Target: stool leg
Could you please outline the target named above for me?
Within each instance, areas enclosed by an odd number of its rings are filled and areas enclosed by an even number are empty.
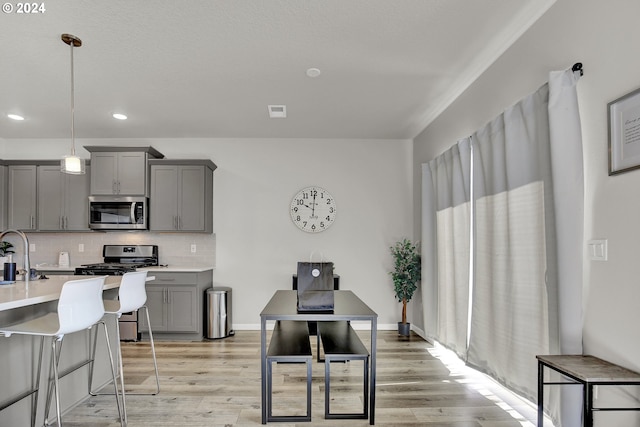
[[[147,321],[150,343],[152,354],[155,375],[156,385],[156,391],[149,393],[138,393],[130,392],[129,395],[155,395],[159,394],[160,390],[159,374],[156,355],[155,346],[153,335],[150,323],[150,318],[148,308],[147,306],[141,306],[138,312],[140,315],[140,309],[144,308]],[[121,361],[121,351],[119,355]],[[124,382],[122,388],[124,391]],[[122,365],[121,367],[121,373],[122,371]]]
[[[95,355],[97,346],[98,332],[98,328],[96,328],[94,336],[93,345],[91,351],[90,368],[88,382],[88,391],[90,395],[95,396],[98,394],[92,390],[92,383],[94,371],[94,367]]]
[[[122,401],[122,410],[120,406],[119,393],[118,391],[115,367],[111,345],[109,339],[106,322],[102,320],[98,322],[104,327],[105,335],[105,340],[107,345],[108,353],[112,375],[112,381],[114,385],[114,394],[116,397],[116,402],[121,425],[126,425],[126,408],[123,396]],[[99,331],[96,326],[93,343],[93,347],[91,350],[91,358],[89,362],[90,366],[88,385],[90,395],[95,396],[102,394],[113,394],[111,393],[99,393],[92,390],[92,384],[95,362],[95,357],[97,345],[97,342]],[[116,317],[116,331],[119,332],[119,330]],[[118,335],[118,346],[119,344],[119,333]]]
[[[122,355],[121,350],[121,346],[119,326],[119,316],[114,316],[115,320],[116,335],[116,339],[118,344],[117,352],[117,356],[119,367],[121,394],[124,416],[123,420],[126,426],[127,421],[126,402],[125,393],[124,376]],[[114,374],[114,384],[117,395],[117,389],[116,380]]]
[[[60,415],[60,409],[58,391],[58,385],[59,381],[58,376],[58,362],[60,353],[61,353],[63,341],[63,336],[58,337],[53,335],[52,340],[52,344],[50,362],[50,372],[53,372],[54,376],[54,390],[51,389],[51,377],[49,377],[47,389],[47,394],[44,417],[44,421],[45,425],[48,425],[49,410],[50,410],[52,394],[54,391],[56,399],[56,405],[58,420],[58,422],[61,426]],[[56,344],[59,339],[60,345]]]
[[[160,388],[159,375],[157,361],[154,341],[151,326],[149,311],[147,306],[143,306],[140,308],[144,308],[147,320],[148,330],[149,335],[154,367],[156,380],[156,392],[150,394],[154,395],[160,393]]]
[[[125,400],[124,397],[124,388],[122,391],[122,411],[121,409],[119,400],[118,396],[118,392],[115,367],[111,345],[109,339],[106,323],[102,319],[99,323],[103,325],[105,333],[105,339],[107,346],[110,363],[111,370],[112,374],[112,379],[114,386],[114,390],[116,402],[117,407],[120,420],[121,426],[125,426],[127,421]],[[119,346],[119,329],[116,324],[116,330]],[[122,372],[121,377],[122,379]],[[117,323],[117,317],[116,320]]]
[[[42,362],[42,358],[44,347],[44,336],[40,336],[40,350],[38,360],[38,364],[36,377],[34,387],[33,386],[34,393],[32,399],[32,403],[31,426],[35,427],[36,423],[37,408],[39,389],[40,383]]]
[[[52,366],[54,377],[54,388],[56,408],[56,412],[58,427],[62,427],[61,412],[59,389],[58,366],[59,357],[59,353],[61,349],[62,345],[62,341],[63,337],[52,337],[52,355],[51,353],[52,361]],[[45,425],[47,425],[48,411],[49,403],[48,401],[47,408],[45,415]],[[59,348],[56,344],[59,339],[60,341],[60,345]]]

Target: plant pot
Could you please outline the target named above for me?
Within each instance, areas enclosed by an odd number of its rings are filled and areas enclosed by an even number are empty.
[[[406,323],[398,322],[398,334],[404,336],[410,336],[410,323],[408,322]]]

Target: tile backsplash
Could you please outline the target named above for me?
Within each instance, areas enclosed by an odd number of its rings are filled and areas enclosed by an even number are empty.
[[[31,247],[35,246],[35,251],[29,253],[32,268],[39,265],[57,265],[59,252],[64,251],[69,253],[71,266],[77,266],[83,264],[103,262],[102,249],[104,244],[131,245],[143,244],[148,245],[159,245],[159,263],[174,266],[181,266],[202,265],[215,267],[216,261],[216,243],[215,234],[189,233],[114,232],[89,232],[85,233],[26,233]],[[23,256],[22,241],[15,235],[8,235],[3,239],[13,243],[15,252],[14,258],[20,267],[23,262]],[[196,253],[191,252],[191,245],[195,245]],[[80,245],[84,245],[84,251],[80,252]]]

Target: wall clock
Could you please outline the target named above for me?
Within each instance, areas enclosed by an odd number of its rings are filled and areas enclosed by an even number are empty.
[[[324,231],[332,225],[336,216],[336,204],[334,199],[331,194],[322,188],[317,186],[309,186],[299,191],[292,199],[290,209],[291,218],[296,226],[303,231],[311,233],[316,233]]]

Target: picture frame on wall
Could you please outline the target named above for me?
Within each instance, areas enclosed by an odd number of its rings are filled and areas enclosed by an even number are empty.
[[[607,104],[608,116],[609,150],[609,175],[613,175],[640,168],[640,88]]]

